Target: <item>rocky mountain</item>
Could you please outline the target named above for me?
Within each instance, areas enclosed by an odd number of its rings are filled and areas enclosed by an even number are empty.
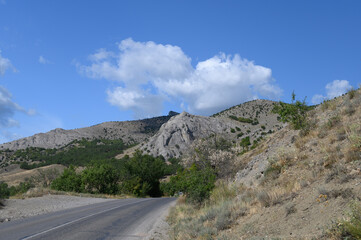
[[[177,113],[172,112],[167,116],[158,117],[133,121],[122,121],[106,122],[89,127],[70,130],[66,130],[59,128],[50,131],[46,133],[41,133],[28,137],[6,143],[0,145],[0,150],[4,150],[7,149],[12,150],[25,149],[29,147],[50,148],[60,148],[75,140],[88,139],[86,140],[99,139],[121,139],[126,143],[138,143],[146,140],[157,132],[161,126]]]
[[[28,137],[0,145],[0,151],[9,150],[14,151],[31,147],[50,149],[54,148],[58,149],[63,147],[75,140],[113,139],[122,139],[125,143],[130,144],[139,143],[138,147],[133,148],[124,153],[129,154],[140,148],[145,153],[155,156],[161,155],[167,159],[171,157],[180,157],[188,153],[192,148],[192,144],[197,140],[209,137],[213,135],[224,139],[236,146],[244,139],[248,140],[249,145],[254,145],[267,135],[280,129],[285,125],[278,121],[277,116],[272,111],[275,102],[266,100],[255,100],[238,105],[209,117],[192,115],[185,112],[181,114],[170,112],[168,116],[158,117],[147,119],[134,121],[114,122],[107,122],[89,127],[70,130],[59,129],[55,129],[46,133],[41,133]]]
[[[266,100],[255,100],[238,105],[209,117],[192,115],[188,113],[184,112],[172,118],[159,129],[158,133],[151,137],[148,142],[141,146],[141,150],[146,153],[156,156],[161,155],[166,158],[173,157],[179,157],[188,152],[195,140],[208,137],[212,135],[216,135],[234,143],[241,141],[244,137],[250,137],[250,143],[257,141],[264,136],[282,128],[284,125],[277,120],[277,115],[271,112],[275,102]]]
[[[150,138],[148,142],[141,147],[143,151],[155,156],[162,155],[167,158],[170,157],[179,157],[187,150],[194,140],[206,137],[212,134],[221,134],[225,133],[231,124],[229,121],[225,121],[214,118],[192,115],[186,112],[184,112],[174,117],[173,117],[161,127],[157,134]]]

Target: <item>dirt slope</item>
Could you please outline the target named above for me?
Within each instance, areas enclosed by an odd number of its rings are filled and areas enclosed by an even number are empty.
[[[182,202],[173,210],[169,219],[172,224],[172,237],[179,239],[331,239],[342,239],[335,230],[335,223],[344,220],[350,219],[349,211],[356,205],[361,209],[361,90],[359,89],[333,100],[325,102],[310,112],[307,119],[308,125],[304,130],[294,130],[289,126],[270,135],[254,149],[240,156],[233,155],[233,160],[239,168],[235,178],[225,186],[221,184],[212,192],[211,201],[201,208],[188,205]]]

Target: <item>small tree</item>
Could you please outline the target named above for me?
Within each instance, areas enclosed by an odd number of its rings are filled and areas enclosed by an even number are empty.
[[[93,192],[105,194],[116,194],[118,191],[118,183],[119,177],[115,168],[110,165],[106,164],[101,164],[99,165],[94,165],[86,168],[81,175],[81,179],[83,187],[87,192],[93,193]]]
[[[53,189],[61,191],[80,192],[81,192],[81,179],[80,175],[76,173],[75,168],[75,167],[71,165],[68,169],[64,169],[64,170],[63,174],[52,182],[51,187]]]
[[[172,176],[169,183],[162,184],[162,190],[169,195],[173,195],[179,192],[183,192],[187,197],[187,201],[198,204],[202,203],[206,199],[208,199],[213,188],[216,179],[216,175],[214,171],[211,167],[199,168],[196,164],[192,164],[192,166],[179,172],[176,176]]]
[[[240,146],[243,147],[243,151],[248,150],[248,146],[251,145],[250,138],[248,135],[247,137],[243,138],[240,143]]]
[[[4,182],[0,182],[0,200],[3,199],[4,199],[8,198],[10,194],[10,190],[9,189],[7,183]]]
[[[297,130],[299,129],[303,129],[305,128],[307,124],[306,119],[306,114],[310,107],[306,105],[306,97],[302,102],[298,100],[296,102],[295,100],[295,96],[296,96],[294,92],[292,92],[292,102],[293,103],[289,104],[282,102],[280,102],[274,107],[273,112],[278,114],[279,115],[282,122],[290,122],[293,128]]]
[[[144,196],[148,195],[154,197],[161,196],[160,185],[159,179],[164,176],[165,171],[166,167],[164,160],[159,157],[155,158],[149,155],[143,155],[139,151],[134,154],[134,156],[127,162],[126,167],[128,175],[123,183],[122,190],[127,186],[133,186],[133,190],[129,189],[127,190],[129,191],[137,196]]]

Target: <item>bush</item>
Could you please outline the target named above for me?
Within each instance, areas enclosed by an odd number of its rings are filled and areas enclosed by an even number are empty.
[[[127,162],[125,167],[127,176],[125,176],[125,182],[128,187],[133,185],[129,183],[138,183],[132,186],[135,188],[130,192],[136,193],[135,196],[144,196],[148,195],[153,197],[157,197],[162,195],[160,188],[160,184],[159,179],[165,175],[166,165],[163,159],[159,157],[155,158],[149,155],[143,155],[139,152],[138,152]]]
[[[209,198],[210,194],[213,189],[215,185],[216,175],[214,171],[211,167],[206,167],[202,169],[193,164],[190,168],[180,171],[176,176],[172,176],[169,183],[163,183],[161,188],[165,193],[169,195],[173,195],[179,192],[183,192],[187,197],[187,201],[198,204],[202,203],[204,200]]]
[[[75,167],[71,165],[68,169],[64,169],[64,170],[63,174],[52,182],[51,187],[52,189],[62,191],[77,192],[81,192],[82,188],[81,187],[82,185],[81,178],[80,174],[76,174]]]
[[[102,164],[100,165],[94,165],[86,168],[81,175],[82,188],[86,191],[91,193],[112,194],[116,194],[118,191],[118,184],[119,176],[116,171],[115,168],[107,164]]]
[[[338,239],[361,239],[361,207],[360,202],[354,202],[351,206],[351,211],[348,215],[348,219],[339,222],[334,224],[327,234],[329,238]]]
[[[9,188],[10,192],[10,196],[13,196],[20,193],[21,194],[25,193],[30,189],[34,187],[35,187],[35,186],[32,181],[28,181],[24,182],[21,182],[17,187],[13,186]]]
[[[10,191],[8,187],[7,183],[3,182],[0,182],[0,200],[3,199],[5,199],[9,197],[10,195]]]
[[[241,132],[237,134],[237,138],[239,138],[243,136],[244,134],[245,133]]]
[[[243,150],[247,149],[248,151],[248,146],[251,145],[250,138],[248,135],[247,137],[243,138],[240,143],[240,146],[243,147]]]
[[[296,130],[305,128],[307,124],[306,119],[306,114],[309,109],[310,111],[310,107],[306,105],[305,100],[305,98],[302,102],[298,100],[296,102],[295,99],[295,94],[293,91],[292,96],[292,102],[293,103],[289,104],[283,102],[279,102],[279,104],[274,106],[273,112],[279,115],[282,122],[290,122],[294,129],[296,129]]]
[[[352,90],[351,88],[348,92],[349,99],[353,99],[355,97],[357,90],[356,90],[352,88]]]

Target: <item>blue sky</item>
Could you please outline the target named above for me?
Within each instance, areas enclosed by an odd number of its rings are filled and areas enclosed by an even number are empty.
[[[293,89],[299,98],[307,97],[309,105],[336,96],[361,83],[361,1],[182,1],[93,1],[0,0],[0,143],[61,127],[67,129],[84,127],[107,121],[122,121],[167,114],[171,110],[180,112],[184,110],[195,114],[208,115],[240,103],[257,98],[289,101]]]

